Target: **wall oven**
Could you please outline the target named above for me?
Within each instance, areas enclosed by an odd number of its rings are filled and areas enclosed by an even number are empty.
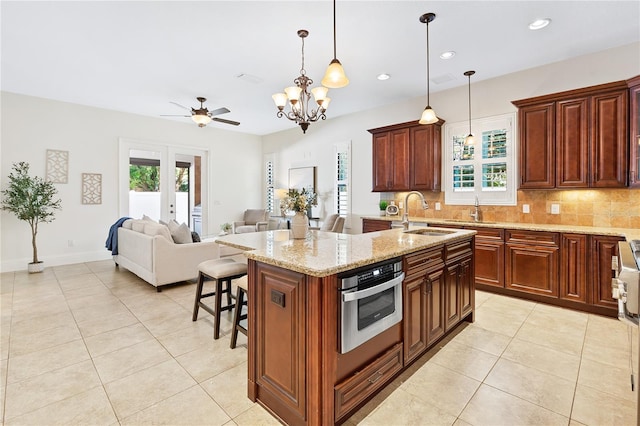
[[[398,323],[402,320],[402,283],[404,279],[401,259],[396,258],[352,271],[339,277],[341,313],[340,322],[340,353],[346,353]]]

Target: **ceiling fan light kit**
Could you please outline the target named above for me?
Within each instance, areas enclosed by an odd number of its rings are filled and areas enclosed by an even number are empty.
[[[241,123],[235,121],[223,119],[215,116],[231,112],[228,108],[222,107],[212,111],[210,111],[203,105],[206,100],[204,97],[196,97],[197,101],[200,102],[200,108],[188,108],[175,102],[170,102],[175,105],[190,111],[192,115],[163,115],[161,116],[178,117],[191,117],[194,122],[200,127],[204,127],[212,121],[219,122],[230,125],[237,126]]]

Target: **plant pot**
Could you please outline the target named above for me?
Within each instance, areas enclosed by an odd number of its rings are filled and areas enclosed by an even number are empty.
[[[308,219],[305,212],[296,212],[291,221],[291,231],[293,239],[302,239],[306,238],[307,231],[309,226]]]
[[[44,269],[44,265],[42,261],[41,261],[33,263],[34,262],[32,262],[28,264],[28,273],[41,273]]]
[[[386,216],[386,210],[380,210],[379,214],[381,215],[379,216]]]

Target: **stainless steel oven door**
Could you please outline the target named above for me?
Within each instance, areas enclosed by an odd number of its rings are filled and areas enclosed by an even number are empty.
[[[392,279],[372,287],[361,290],[343,291],[341,297],[341,344],[340,353],[348,352],[396,324],[402,320],[402,284],[405,275],[402,273]]]

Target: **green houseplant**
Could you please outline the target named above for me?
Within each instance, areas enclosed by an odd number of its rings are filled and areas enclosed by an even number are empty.
[[[379,205],[380,213],[382,216],[386,215],[386,209],[388,205],[388,201],[384,200],[380,200]]]
[[[40,223],[52,222],[55,218],[55,210],[61,209],[61,199],[54,199],[58,191],[53,184],[37,176],[33,177],[29,175],[29,164],[25,162],[13,163],[12,171],[9,175],[9,183],[7,189],[2,191],[1,209],[13,213],[20,220],[25,221],[31,226],[33,257],[28,266],[29,272],[42,272],[42,263],[38,258],[36,239]]]

